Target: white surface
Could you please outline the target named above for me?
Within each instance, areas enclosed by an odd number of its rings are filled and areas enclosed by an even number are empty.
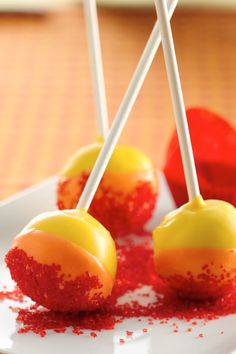
[[[94,96],[96,105],[96,114],[98,130],[98,134],[103,138],[106,139],[109,129],[107,102],[105,86],[103,66],[100,39],[99,22],[98,24],[97,5],[96,0],[83,0],[84,11],[85,15],[89,48],[90,52],[90,60],[93,83]]]
[[[199,354],[235,354],[236,344],[235,330],[236,326],[236,316],[230,316],[209,322],[205,327],[195,326],[193,332],[187,334],[186,329],[190,326],[185,322],[173,320],[179,324],[179,333],[173,333],[173,328],[169,325],[148,325],[144,318],[142,323],[134,320],[128,320],[117,326],[115,330],[98,333],[98,337],[94,339],[89,336],[88,332],[81,336],[72,335],[70,331],[64,334],[49,333],[44,339],[32,334],[17,335],[17,325],[15,321],[15,315],[7,306],[18,303],[6,301],[0,303],[0,352],[12,354],[90,354],[94,353],[99,354]],[[1,252],[0,259],[0,285],[6,284],[11,287],[12,283],[3,262],[3,258],[9,247],[13,238],[30,219],[41,212],[55,209],[55,177],[8,200],[0,204],[0,248]],[[149,228],[153,228],[167,212],[175,207],[164,178],[160,177],[160,184],[161,192],[159,200],[158,210],[153,219],[149,224]],[[125,338],[126,329],[135,331],[131,339]],[[118,344],[120,338],[124,338],[127,342],[122,345]],[[203,331],[205,337],[201,339],[196,337]],[[149,329],[148,334],[141,331],[145,326]],[[224,335],[220,335],[221,331],[225,331]]]
[[[120,105],[113,121],[108,135],[103,145],[95,164],[86,184],[77,206],[77,208],[83,208],[88,210],[103,175],[119,139],[140,91],[161,42],[160,30],[158,20],[153,29],[146,45],[136,67]],[[169,17],[171,18],[176,7],[178,0],[169,0]]]

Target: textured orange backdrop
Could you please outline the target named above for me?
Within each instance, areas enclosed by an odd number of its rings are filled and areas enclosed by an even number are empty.
[[[57,172],[69,156],[79,147],[87,143],[93,142],[96,136],[95,115],[89,66],[85,27],[82,9],[79,7],[39,17],[35,16],[0,15],[0,199],[41,180]],[[177,53],[186,102],[187,106],[206,106],[226,116],[232,124],[236,125],[236,13],[184,12],[177,11],[172,21]],[[155,20],[155,14],[152,10],[144,11],[109,9],[99,9],[101,33],[110,117],[113,118]],[[162,167],[166,145],[174,124],[162,54],[160,50],[151,69],[121,140],[136,145],[150,155],[158,167]]]

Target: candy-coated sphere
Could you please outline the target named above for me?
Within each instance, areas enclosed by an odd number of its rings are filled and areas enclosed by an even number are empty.
[[[107,228],[111,233],[113,237],[127,235],[133,233],[139,234],[144,232],[144,226],[151,217],[154,210],[158,193],[158,188],[157,175],[150,160],[144,153],[133,147],[122,145],[118,145],[115,149],[92,203],[89,212]],[[57,202],[59,209],[71,209],[75,208],[86,182],[100,152],[102,146],[101,142],[84,147],[78,150],[76,154],[70,159],[62,171],[59,178],[57,197]]]
[[[153,231],[154,247],[154,256],[155,268],[158,275],[168,283],[170,287],[183,297],[198,299],[214,298],[221,295],[229,289],[236,286],[236,209],[230,204],[226,202],[215,200],[208,200],[204,201],[200,196],[167,215],[159,226]]]
[[[6,256],[6,262],[12,277],[24,294],[28,296],[39,304],[56,311],[73,311],[91,310],[100,306],[111,293],[115,277],[117,264],[115,244],[108,231],[88,213],[82,210],[69,210],[44,213],[33,219],[14,240],[12,247]]]

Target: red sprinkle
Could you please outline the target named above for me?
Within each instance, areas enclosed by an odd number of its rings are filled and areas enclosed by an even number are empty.
[[[204,336],[201,332],[198,336],[199,338],[203,338]]]
[[[147,328],[143,328],[142,332],[143,331],[145,334],[146,332],[147,334],[148,330]]]
[[[73,328],[73,333],[77,335],[81,335],[85,333],[81,330],[77,328]]]
[[[90,332],[90,336],[94,338],[98,336],[97,335],[95,332]]]
[[[133,335],[133,331],[126,331],[126,336],[129,337]]]
[[[124,344],[125,342],[125,340],[121,338],[120,337],[119,342],[120,344]]]

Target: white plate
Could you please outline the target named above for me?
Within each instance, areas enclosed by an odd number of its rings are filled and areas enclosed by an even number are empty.
[[[158,325],[150,326],[148,333],[143,333],[141,328],[149,326],[145,319],[141,323],[134,320],[128,320],[121,324],[111,331],[102,331],[95,340],[90,337],[88,332],[81,336],[72,335],[70,331],[64,334],[49,333],[44,339],[32,334],[17,335],[17,325],[15,321],[16,316],[8,307],[13,302],[3,301],[0,305],[0,353],[19,354],[90,354],[96,352],[96,354],[187,354],[233,354],[236,347],[235,329],[236,325],[236,316],[230,316],[209,322],[204,328],[204,338],[198,340],[197,336],[203,329],[197,325],[191,334],[186,333],[187,323],[175,321],[179,326],[179,334],[174,334],[170,325]],[[20,193],[14,197],[0,203],[0,285],[6,284],[9,288],[13,285],[8,272],[5,267],[3,259],[5,254],[10,246],[13,238],[30,219],[41,212],[55,209],[55,186],[56,178],[54,177],[37,186]],[[150,229],[159,223],[164,214],[172,210],[175,206],[164,177],[160,175],[161,191],[159,200],[158,211],[149,224]],[[125,344],[120,345],[119,338],[125,338],[126,329],[131,329],[134,333],[131,339],[127,340]],[[219,331],[224,331],[225,335],[219,335]],[[17,306],[17,302],[13,304]]]

